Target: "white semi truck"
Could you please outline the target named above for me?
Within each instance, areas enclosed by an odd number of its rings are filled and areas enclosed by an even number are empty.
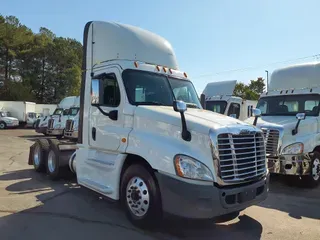
[[[320,90],[320,63],[306,63],[304,64],[294,65],[275,70],[271,76],[268,91],[263,93],[260,98],[257,107],[262,111],[262,117],[255,123],[263,130],[266,140],[266,149],[269,171],[275,174],[292,175],[301,177],[310,186],[315,186],[319,184],[320,180],[320,123],[319,112]],[[252,118],[247,121],[253,123],[255,119]]]
[[[45,135],[49,135],[47,133],[49,121],[50,119],[57,120],[58,123],[61,122],[61,118],[69,113],[69,107],[73,105],[77,97],[75,96],[70,96],[61,100],[54,111],[53,111],[52,115],[47,115],[38,119],[36,124],[36,128],[35,131],[39,133],[41,133]],[[50,124],[50,128],[53,129],[53,128],[51,124],[54,124],[54,121],[51,121]]]
[[[66,125],[64,133],[64,137],[67,139],[69,139],[75,141],[78,139],[78,133],[79,115],[79,109],[73,119],[69,119],[66,121]]]
[[[64,98],[61,102],[60,101],[59,108],[64,110],[61,112],[63,113],[58,116],[53,114],[49,120],[48,119],[47,135],[51,136],[55,136],[58,138],[62,138],[64,135],[64,130],[66,125],[66,121],[69,119],[73,119],[75,117],[79,110],[79,105],[80,101],[79,97],[73,96],[72,96]]]
[[[237,82],[236,80],[231,80],[227,81],[221,81],[208,83],[205,88],[202,94],[203,94],[206,102],[202,103],[203,107],[208,110],[236,118],[243,121],[247,119],[252,116],[252,109],[256,108],[257,101],[251,100],[246,100],[239,97],[233,96],[233,92]]]
[[[48,139],[37,140],[30,149],[29,164],[34,166],[36,171],[46,171],[50,179],[57,179],[68,170],[75,172],[79,184],[95,191],[111,199],[121,201],[129,219],[135,224],[142,227],[150,226],[158,222],[164,212],[188,218],[204,219],[222,216],[234,217],[242,210],[267,198],[269,175],[267,171],[265,149],[262,131],[254,126],[229,117],[209,111],[203,110],[192,82],[188,79],[187,74],[178,69],[176,58],[170,43],[163,38],[151,32],[132,26],[114,23],[94,21],[86,24],[84,32],[84,54],[80,101],[80,108],[77,143]],[[178,100],[180,90],[188,92],[189,98],[185,102]]]

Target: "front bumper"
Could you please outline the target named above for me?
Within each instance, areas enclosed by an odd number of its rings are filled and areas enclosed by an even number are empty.
[[[19,122],[13,122],[9,123],[6,123],[7,127],[13,128],[14,127],[18,127],[19,126]]]
[[[309,175],[311,171],[311,160],[308,154],[301,154],[299,155],[282,155],[276,158],[268,158],[268,168],[270,173],[288,175]]]
[[[179,180],[170,176],[155,172],[158,181],[161,193],[162,205],[164,212],[181,217],[196,219],[209,219],[233,212],[242,210],[250,206],[258,203],[266,199],[268,194],[269,174],[259,181],[243,186],[235,186],[232,188],[219,188],[213,185],[201,185]]]
[[[78,131],[72,131],[68,132],[65,132],[64,135],[67,139],[68,138],[77,139],[78,137]]]
[[[47,129],[47,133],[48,135],[52,135],[56,136],[65,135],[63,133],[64,129]]]

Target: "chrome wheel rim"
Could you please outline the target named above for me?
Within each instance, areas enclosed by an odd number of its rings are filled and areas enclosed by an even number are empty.
[[[56,167],[55,156],[54,152],[51,150],[48,155],[48,168],[51,173],[53,173],[54,172]]]
[[[319,159],[315,159],[313,162],[312,173],[313,179],[316,181],[318,181],[320,177],[320,161]]]
[[[149,190],[146,184],[141,178],[137,177],[132,177],[134,178],[131,178],[127,185],[126,192],[126,197],[127,203],[132,214],[136,216],[137,217],[143,217],[147,212],[149,208],[150,202],[150,197]]]
[[[37,143],[34,150],[33,161],[35,166],[38,167],[40,164],[40,147]]]

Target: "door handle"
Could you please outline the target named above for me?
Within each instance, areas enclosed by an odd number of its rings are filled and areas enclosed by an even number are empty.
[[[96,138],[96,128],[94,127],[92,127],[92,138],[95,142]]]

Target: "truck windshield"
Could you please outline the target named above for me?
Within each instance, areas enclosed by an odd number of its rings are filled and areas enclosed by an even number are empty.
[[[70,108],[69,111],[69,115],[73,116],[77,115],[77,114],[79,110],[79,108]]]
[[[225,101],[206,101],[206,109],[208,110],[222,114],[224,114],[227,104],[227,102]]]
[[[10,117],[10,113],[8,112],[0,112],[0,116],[3,117]]]
[[[319,116],[319,105],[320,95],[316,94],[311,94],[309,95],[289,95],[277,96],[263,97],[259,99],[257,106],[261,111],[262,115],[267,116],[277,115],[284,116],[294,116],[298,113],[306,113],[307,116]]]
[[[59,108],[55,109],[55,110],[53,114],[54,115],[61,115],[63,111],[63,109],[62,108]]]
[[[176,78],[170,77],[160,74],[143,71],[133,70],[125,70],[122,75],[126,91],[128,96],[129,102],[133,105],[157,105],[172,106],[174,99],[179,100],[186,102],[188,107],[195,108],[201,108],[200,102],[196,92],[192,83],[188,80],[184,80]]]

